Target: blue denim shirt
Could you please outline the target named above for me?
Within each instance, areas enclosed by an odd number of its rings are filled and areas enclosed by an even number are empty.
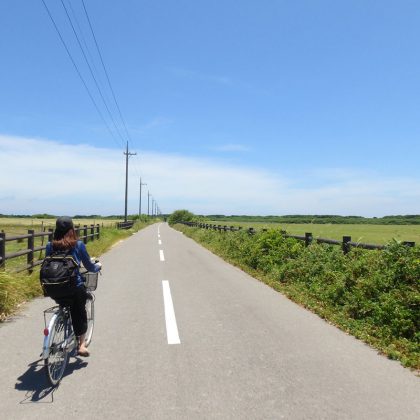
[[[77,241],[77,242],[75,247],[71,250],[71,254],[79,266],[80,269],[82,262],[87,271],[96,272],[100,271],[100,266],[91,262],[90,257],[87,251],[85,244],[81,240]],[[46,256],[49,256],[52,252],[52,243],[48,242],[46,246]],[[80,287],[83,283],[82,278],[79,271],[77,282],[77,286]]]

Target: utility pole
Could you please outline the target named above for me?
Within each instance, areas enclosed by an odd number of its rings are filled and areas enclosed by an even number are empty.
[[[142,180],[140,176],[140,187],[139,204],[139,219],[141,215],[141,210],[142,194],[142,186],[144,186],[148,184],[146,183],[142,183]]]
[[[125,192],[125,215],[124,219],[126,223],[127,221],[127,207],[128,187],[128,162],[129,156],[132,156],[138,154],[136,153],[130,153],[128,150],[128,142],[127,140],[126,147],[126,152],[124,152],[124,154],[126,157],[126,173]]]
[[[150,212],[149,213],[150,205],[150,193],[148,190],[148,209],[147,214],[149,218],[149,214]]]
[[[155,202],[153,198],[152,199],[152,209],[151,210],[152,214],[151,214],[153,218],[154,216],[154,204]]]

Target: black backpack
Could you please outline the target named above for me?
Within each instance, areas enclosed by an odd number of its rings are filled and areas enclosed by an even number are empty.
[[[67,297],[75,293],[77,288],[77,279],[79,271],[79,268],[77,263],[71,254],[71,250],[69,251],[54,251],[48,256],[44,260],[41,266],[40,273],[40,282],[45,295],[55,299]]]

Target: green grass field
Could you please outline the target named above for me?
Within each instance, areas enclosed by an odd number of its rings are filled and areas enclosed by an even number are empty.
[[[242,226],[246,228],[252,227],[258,230],[263,228],[285,230],[290,234],[303,235],[307,232],[312,233],[314,237],[319,237],[331,239],[341,240],[343,236],[351,236],[353,241],[374,244],[385,244],[393,239],[400,241],[413,241],[420,245],[420,225],[380,225],[358,224],[288,224],[245,222],[209,222],[211,223],[231,226]]]
[[[55,225],[55,219],[18,218],[0,218],[0,231],[2,230],[6,233],[6,237],[27,234],[29,229],[33,229],[35,232],[39,232],[50,229],[54,229]],[[89,226],[93,224],[99,224],[103,228],[114,227],[117,220],[101,219],[73,219],[75,225],[85,225]],[[15,241],[6,242],[6,254],[22,250],[27,249],[27,239],[23,239],[19,242]],[[26,265],[26,256],[6,260],[6,268],[17,268]],[[35,238],[35,247],[44,246],[48,240],[47,236]],[[44,252],[40,251],[35,253],[35,259],[39,259],[43,258]]]
[[[33,229],[38,232],[43,228],[54,228],[56,219],[48,219],[26,218],[0,218],[0,230],[4,230],[8,234],[26,234],[28,229]],[[82,226],[84,225],[99,224],[104,227],[114,226],[117,220],[103,219],[73,219],[74,224]]]

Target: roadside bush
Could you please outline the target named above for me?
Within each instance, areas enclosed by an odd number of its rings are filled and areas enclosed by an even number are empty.
[[[187,210],[176,210],[170,215],[168,220],[169,224],[183,223],[192,221],[194,218],[194,214],[190,212]]]
[[[29,276],[25,274],[14,274],[4,271],[0,271],[0,321],[4,320],[6,316],[12,312],[19,304],[28,300],[41,294],[41,288],[39,283],[38,274],[34,274]]]

